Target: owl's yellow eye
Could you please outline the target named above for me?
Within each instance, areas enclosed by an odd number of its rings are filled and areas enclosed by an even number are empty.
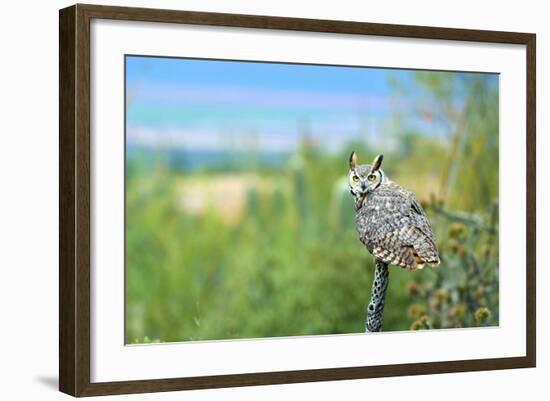
[[[357,175],[353,175],[355,176],[352,176],[352,181],[356,183],[359,181],[359,177]]]
[[[367,180],[370,182],[374,181],[376,179],[376,175],[372,174],[370,174],[367,176]]]

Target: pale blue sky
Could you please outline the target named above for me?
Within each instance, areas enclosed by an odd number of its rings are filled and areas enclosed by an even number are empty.
[[[127,117],[128,143],[212,149],[234,143],[240,144],[252,142],[263,150],[288,151],[297,145],[306,133],[328,148],[343,146],[349,140],[380,136],[396,114],[410,114],[411,122],[415,122],[429,133],[439,128],[419,110],[420,106],[430,109],[430,100],[425,90],[414,82],[414,71],[375,68],[209,60],[126,56]],[[399,82],[407,88],[399,92],[390,84],[391,80]],[[463,101],[464,93],[453,93],[454,98],[458,105]]]

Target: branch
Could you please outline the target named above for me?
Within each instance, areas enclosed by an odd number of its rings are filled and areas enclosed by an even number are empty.
[[[487,225],[479,216],[470,214],[465,212],[453,212],[446,210],[443,207],[432,205],[427,206],[434,212],[448,219],[463,223],[469,225],[475,226],[477,229],[489,232],[494,234],[497,233],[497,228],[493,225]]]

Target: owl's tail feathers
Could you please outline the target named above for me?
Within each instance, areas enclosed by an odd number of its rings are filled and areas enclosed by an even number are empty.
[[[417,262],[416,268],[420,270],[421,269],[422,269],[426,266],[428,266],[432,268],[437,268],[440,264],[440,260],[438,259],[437,261],[431,262],[425,262],[419,263]]]
[[[413,245],[412,250],[413,256],[415,260],[417,269],[423,269],[426,264],[430,267],[435,268],[439,266],[440,264],[440,260],[438,256],[439,255],[435,255],[428,257],[430,258],[423,258],[418,254],[416,250]]]
[[[385,263],[390,264],[409,270],[417,270],[422,269],[426,265],[433,267],[437,267],[440,262],[437,252],[428,251],[419,253],[415,247],[416,246],[405,246],[397,251],[388,249],[384,249],[380,247],[374,247],[372,252],[376,259],[383,261]]]

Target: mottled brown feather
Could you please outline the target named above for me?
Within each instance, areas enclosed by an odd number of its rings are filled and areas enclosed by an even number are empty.
[[[382,184],[367,196],[356,212],[356,222],[359,238],[376,258],[388,263],[407,269],[414,270],[422,268],[426,264],[435,265],[439,264],[439,258],[432,229],[425,213],[420,204],[411,192],[392,182],[388,181]]]

